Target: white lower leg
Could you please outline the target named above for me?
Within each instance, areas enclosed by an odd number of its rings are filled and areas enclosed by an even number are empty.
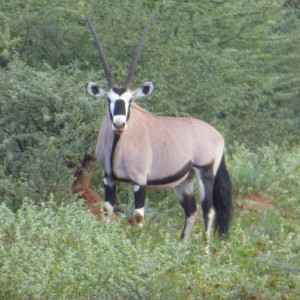
[[[215,210],[212,208],[211,208],[208,214],[208,221],[206,235],[207,240],[207,244],[205,248],[205,253],[208,255],[210,255],[210,245],[209,247],[210,241],[210,237],[212,233],[213,223],[215,214]]]
[[[208,214],[207,233],[206,231],[207,237],[207,241],[209,242],[210,237],[212,233],[213,223],[215,215],[215,210],[212,208],[211,208]]]
[[[193,214],[186,218],[184,231],[183,234],[183,240],[187,240],[189,237],[196,221],[197,219],[198,214],[199,210],[198,205],[197,208],[195,212]]]
[[[112,215],[114,207],[107,201],[106,201],[104,205],[105,216],[105,220],[108,224],[109,223],[111,219],[111,215]]]
[[[142,228],[143,227],[144,213],[144,207],[137,209],[135,209],[134,214],[135,221],[138,226],[138,227]]]

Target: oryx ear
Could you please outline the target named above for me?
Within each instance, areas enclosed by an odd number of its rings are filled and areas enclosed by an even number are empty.
[[[94,97],[101,97],[107,99],[107,92],[100,88],[99,88],[97,84],[92,82],[89,82],[87,85],[87,90],[90,95]]]
[[[146,96],[150,96],[152,93],[154,89],[154,84],[151,82],[146,82],[144,85],[135,91],[134,90],[132,100],[134,100],[138,98]]]

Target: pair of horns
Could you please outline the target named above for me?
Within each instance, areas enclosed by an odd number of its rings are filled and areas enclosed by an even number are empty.
[[[104,50],[100,41],[98,38],[96,33],[90,21],[89,17],[85,14],[85,17],[96,44],[106,77],[108,81],[109,87],[111,88],[116,86],[116,83],[113,75],[110,69]],[[145,39],[155,16],[154,14],[153,14],[144,30],[138,46],[136,50],[130,67],[128,73],[127,78],[125,84],[125,88],[130,88],[131,84],[137,65],[143,45]]]

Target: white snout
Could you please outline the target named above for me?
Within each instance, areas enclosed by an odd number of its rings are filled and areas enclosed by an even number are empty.
[[[122,115],[116,115],[114,116],[113,117],[113,122],[112,129],[114,130],[121,131],[125,130],[127,125],[126,122],[126,116]]]

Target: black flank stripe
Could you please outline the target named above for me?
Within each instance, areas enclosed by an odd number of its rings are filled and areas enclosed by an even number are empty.
[[[147,185],[162,185],[167,184],[178,181],[180,179],[186,175],[193,167],[193,163],[190,161],[180,170],[176,173],[174,174],[163,178],[150,180],[147,183]]]
[[[148,186],[163,185],[172,183],[177,181],[184,177],[194,166],[192,162],[188,162],[181,170],[174,174],[163,178],[150,180],[147,183]],[[114,178],[112,179],[117,180],[122,182],[126,182],[137,183],[135,182],[134,182],[128,178],[119,178],[114,175],[112,171],[111,178]],[[112,162],[111,165],[112,167]]]
[[[113,161],[115,149],[120,137],[120,135],[114,134],[113,144],[112,147],[110,159],[111,174],[111,178],[115,179],[117,177],[114,175],[113,168]]]

